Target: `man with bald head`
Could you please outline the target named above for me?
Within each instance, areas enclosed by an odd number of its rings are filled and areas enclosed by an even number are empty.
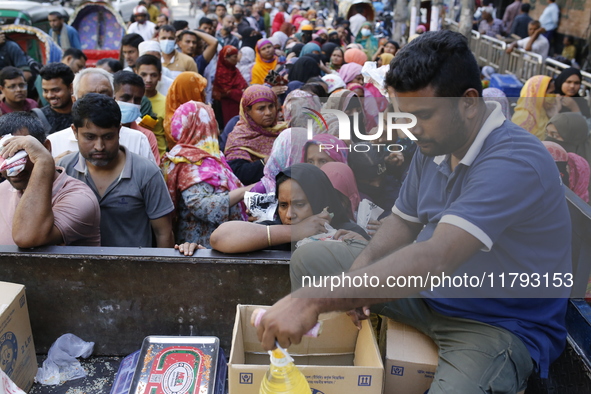
[[[73,83],[73,92],[72,99],[74,102],[79,99],[90,93],[98,93],[113,98],[114,94],[113,76],[105,70],[98,68],[91,68],[83,70],[76,74]],[[148,139],[142,132],[125,127],[121,127],[120,143],[131,151],[152,161],[155,162],[155,158],[150,147]],[[72,152],[78,152],[78,143],[74,135],[73,128],[70,127],[52,134],[47,138],[51,141],[53,157],[60,157]]]

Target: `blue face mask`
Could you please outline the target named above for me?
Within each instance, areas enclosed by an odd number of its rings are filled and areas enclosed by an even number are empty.
[[[118,104],[121,111],[122,116],[121,123],[126,124],[130,123],[134,121],[140,117],[140,105],[137,105],[121,101],[117,101],[117,105]]]
[[[168,55],[172,53],[174,51],[175,45],[175,41],[173,40],[161,40],[159,41],[160,47],[162,52]]]

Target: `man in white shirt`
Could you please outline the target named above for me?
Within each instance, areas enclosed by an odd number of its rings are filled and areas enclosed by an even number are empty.
[[[359,4],[355,6],[356,8],[356,14],[350,18],[349,19],[350,25],[350,29],[354,37],[356,37],[360,30],[362,25],[367,21],[366,17],[364,15],[365,10],[363,6],[364,5]]]
[[[136,22],[132,23],[127,30],[127,34],[136,33],[142,36],[146,41],[150,40],[154,37],[156,25],[148,19],[148,9],[144,6],[140,5],[135,7],[133,11],[133,14]]]
[[[81,98],[88,93],[99,93],[110,97],[114,96],[113,76],[105,70],[98,68],[88,68],[76,74],[73,84],[73,101]],[[146,158],[155,163],[156,161],[148,140],[146,136],[139,131],[122,126],[120,133],[120,145],[124,146],[130,151]],[[78,144],[71,127],[49,135],[48,138],[51,142],[53,157],[63,156],[65,154],[78,151]]]
[[[541,55],[543,62],[548,55],[550,44],[547,38],[543,34],[543,29],[540,24],[540,22],[535,20],[529,23],[528,28],[529,37],[524,38],[513,43],[507,48],[506,52],[511,53],[515,47],[523,49],[530,52],[536,53]]]
[[[543,35],[550,41],[551,41],[558,26],[559,21],[560,11],[558,6],[555,2],[555,0],[548,0],[548,6],[544,10],[541,15],[539,19],[541,26],[544,30]]]

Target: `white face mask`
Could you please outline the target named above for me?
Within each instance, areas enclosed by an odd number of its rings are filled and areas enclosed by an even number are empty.
[[[140,117],[140,105],[120,101],[116,101],[121,111],[122,118],[121,121],[122,124],[126,124],[130,123],[134,121]]]
[[[371,35],[371,30],[366,28],[362,28],[361,31],[362,36],[365,36],[366,37]]]
[[[160,40],[159,42],[162,53],[169,54],[170,54],[174,51],[175,45],[175,41],[166,39],[164,40]]]

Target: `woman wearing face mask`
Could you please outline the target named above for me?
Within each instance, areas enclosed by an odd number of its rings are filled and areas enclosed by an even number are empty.
[[[366,21],[362,26],[359,32],[356,37],[355,42],[362,45],[366,54],[368,59],[372,59],[374,55],[378,49],[378,43],[377,39],[373,36],[372,29],[372,24]]]
[[[205,89],[207,85],[207,80],[196,72],[183,72],[176,77],[173,82],[166,97],[165,111],[165,116],[163,124],[168,147],[170,149],[176,144],[170,133],[170,123],[175,112],[181,105],[190,101],[194,101],[205,102]]]
[[[217,144],[218,128],[212,108],[200,102],[191,101],[180,106],[172,117],[171,134],[176,143],[173,149],[165,156],[163,165],[167,186],[176,209],[175,227],[176,243],[191,241],[209,247],[209,236],[221,223],[231,220],[247,220],[246,208],[242,202],[244,194],[248,187],[244,187],[232,172]]]
[[[238,49],[232,46],[225,46],[219,53],[217,66],[213,89],[213,99],[218,101],[220,105],[223,119],[222,128],[233,117],[239,114],[240,108],[240,102],[243,92],[248,86],[242,75],[236,66],[238,62]]]
[[[255,49],[256,53],[255,64],[252,70],[252,78],[251,85],[258,84],[262,85],[268,73],[276,68],[278,60],[277,56],[275,54],[275,50],[273,44],[268,39],[263,39],[258,41]]]
[[[245,90],[240,105],[240,119],[228,137],[225,150],[226,156],[233,171],[244,184],[253,184],[259,181],[263,176],[263,169],[266,161],[272,149],[273,143],[281,131],[288,126],[284,123],[278,123],[278,110],[279,106],[277,97],[271,88],[261,85],[253,85]]]

